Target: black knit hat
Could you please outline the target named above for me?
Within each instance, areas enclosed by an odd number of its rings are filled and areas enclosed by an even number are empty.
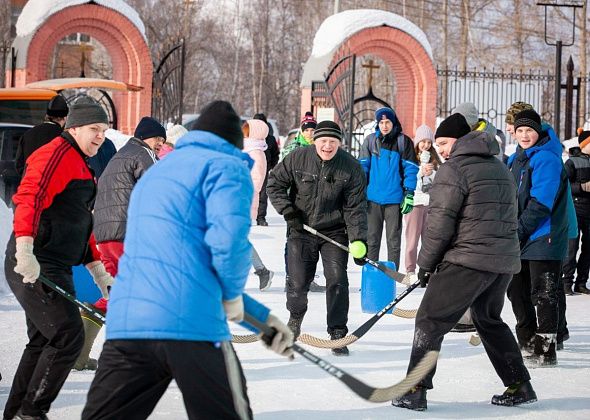
[[[143,140],[155,137],[161,137],[166,139],[166,131],[164,127],[155,119],[147,116],[142,118],[136,128],[134,133],[134,137]]]
[[[221,137],[241,150],[243,147],[243,135],[241,127],[241,119],[229,102],[218,100],[210,103],[201,110],[199,118],[194,122],[191,129],[196,130],[208,131]]]
[[[65,125],[65,129],[98,123],[110,124],[109,123],[108,117],[103,107],[91,98],[84,96],[81,97],[70,107],[67,120]]]
[[[440,137],[444,137],[453,138],[457,139],[462,137],[469,133],[471,129],[463,115],[457,113],[451,115],[441,122],[435,133],[435,139]]]
[[[46,114],[49,116],[59,118],[63,118],[67,116],[69,109],[66,101],[63,96],[57,95],[52,98],[48,104]]]
[[[337,123],[332,121],[326,120],[318,123],[315,129],[313,136],[314,140],[316,140],[321,137],[330,137],[335,138],[341,141],[343,136],[342,131]]]
[[[542,131],[541,123],[541,119],[538,113],[531,109],[527,109],[522,111],[521,111],[515,115],[514,126],[515,131],[520,127],[524,126],[532,128],[535,131],[540,135]]]

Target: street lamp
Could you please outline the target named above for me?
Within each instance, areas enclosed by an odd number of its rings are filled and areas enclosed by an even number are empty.
[[[576,16],[575,9],[583,7],[583,1],[568,1],[564,2],[552,1],[541,1],[536,3],[539,6],[544,6],[544,40],[547,45],[554,46],[556,47],[555,79],[554,118],[554,129],[559,138],[560,132],[560,122],[561,104],[560,100],[561,94],[561,68],[562,46],[573,46],[575,39],[575,20]],[[567,44],[563,44],[562,39],[558,40],[554,43],[549,42],[547,38],[547,7],[556,7],[573,8],[572,41]]]

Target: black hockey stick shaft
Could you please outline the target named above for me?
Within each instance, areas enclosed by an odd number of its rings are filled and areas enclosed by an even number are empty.
[[[405,280],[406,275],[396,271],[376,261],[374,261],[366,257],[362,258],[369,264],[374,267],[386,274],[387,276],[396,281],[401,283]],[[348,253],[350,252],[348,247],[338,242],[316,230],[312,228],[307,225],[303,225],[304,229],[312,234],[317,236],[322,239],[338,247]]]
[[[103,323],[106,321],[106,318],[100,313],[93,308],[78,299],[73,295],[55,283],[44,276],[40,274],[39,280],[44,284],[68,300],[87,312],[97,320]]]
[[[294,343],[291,347],[294,351],[342,382],[353,392],[360,397],[368,401],[375,402],[384,402],[402,396],[426,376],[426,374],[434,368],[439,353],[435,351],[428,352],[420,362],[407,374],[405,378],[389,387],[378,388],[370,386],[321,358]],[[245,313],[244,320],[251,325],[263,333],[263,340],[267,341],[276,333],[275,329]]]
[[[377,313],[358,328],[351,334],[359,338],[361,337],[381,319],[387,312],[395,306],[416,288],[420,285],[420,281],[417,281],[409,286],[398,296]]]

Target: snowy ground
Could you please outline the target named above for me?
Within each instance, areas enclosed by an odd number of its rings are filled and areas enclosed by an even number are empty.
[[[571,339],[565,343],[565,350],[558,353],[559,367],[531,370],[532,381],[539,398],[539,403],[516,408],[495,407],[489,403],[492,394],[502,392],[504,388],[488,360],[482,347],[473,347],[468,344],[469,334],[451,333],[445,338],[435,379],[435,389],[428,393],[429,410],[421,413],[395,408],[386,403],[378,404],[368,403],[354,395],[338,381],[301,358],[289,362],[264,349],[260,343],[235,345],[243,364],[248,382],[248,392],[255,417],[259,419],[411,419],[499,418],[524,419],[590,419],[590,296],[568,297],[568,317]],[[405,376],[413,334],[413,321],[388,315],[361,339],[350,347],[351,355],[347,358],[336,358],[327,350],[310,348],[313,352],[374,386],[388,386]],[[251,275],[247,285],[247,292],[267,305],[285,321],[289,316],[285,308],[283,249],[285,229],[282,219],[272,212],[269,227],[253,227],[251,238],[268,267],[276,272],[272,288],[266,292],[258,292],[256,276]],[[0,304],[0,371],[3,377],[0,387],[0,404],[3,409],[20,355],[27,340],[23,312],[14,298],[5,292],[3,271],[0,280]],[[89,372],[72,372],[49,413],[52,419],[79,419],[93,375]],[[186,419],[181,395],[174,383],[161,399],[150,419]],[[325,331],[325,305],[324,294],[310,294],[310,306],[303,325],[304,332],[327,338]],[[349,268],[351,304],[348,327],[353,331],[372,315],[361,313],[359,286],[361,282],[360,269],[350,261]],[[11,219],[10,212],[0,202],[0,246],[3,254]],[[399,306],[405,308],[417,308],[424,291],[417,288]],[[514,318],[508,300],[503,313],[509,325],[514,326]],[[98,358],[104,336],[102,331],[91,355]],[[247,333],[237,326],[234,333]],[[321,276],[318,283],[325,282]]]

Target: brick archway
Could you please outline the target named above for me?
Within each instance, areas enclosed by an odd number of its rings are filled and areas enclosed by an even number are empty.
[[[139,92],[113,92],[113,98],[119,118],[119,130],[125,133],[132,133],[140,118],[151,113],[151,101],[153,68],[150,52],[143,36],[134,24],[124,15],[112,9],[95,4],[85,4],[65,8],[53,14],[37,29],[28,46],[25,69],[19,69],[20,74],[16,78],[20,87],[27,83],[47,79],[49,75],[49,64],[55,45],[64,37],[73,33],[84,33],[98,40],[110,54],[113,70],[113,79],[135,85],[142,86],[143,90]]]
[[[434,129],[435,124],[437,92],[437,79],[436,72],[433,62],[421,43],[404,31],[388,26],[379,26],[360,30],[345,40],[334,53],[332,57],[341,57],[346,53],[360,56],[370,54],[378,57],[388,64],[395,78],[397,89],[393,106],[406,134],[412,136],[419,125],[427,124]],[[302,91],[302,111],[310,109],[311,103],[311,88],[304,87]]]

